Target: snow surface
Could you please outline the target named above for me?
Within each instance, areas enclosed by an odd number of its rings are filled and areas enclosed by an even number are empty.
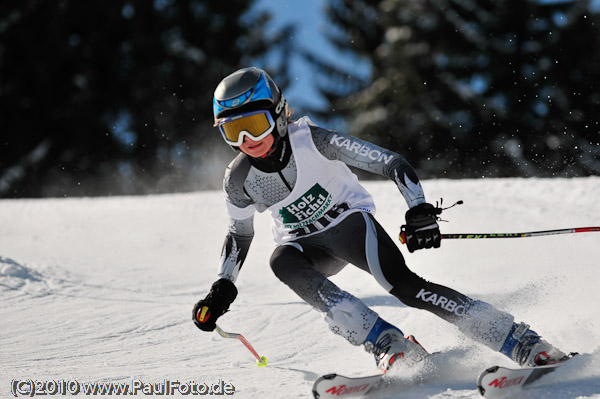
[[[220,379],[234,385],[236,398],[311,398],[311,385],[320,374],[334,372],[357,376],[375,372],[372,356],[330,332],[320,316],[273,276],[267,263],[273,248],[268,214],[257,215],[255,240],[238,279],[239,295],[231,310],[218,321],[224,330],[242,333],[269,362],[267,368],[258,368],[251,354],[238,341],[199,331],[191,321],[192,305],[206,294],[215,277],[226,228],[226,216],[221,191],[161,196],[0,201],[0,398],[10,397],[11,380],[19,378],[89,382],[162,382],[166,379],[212,384]],[[520,239],[444,241],[440,249],[403,253],[410,268],[426,278],[495,304],[526,322],[559,348],[584,354],[545,379],[550,383],[523,392],[519,398],[600,398],[600,233],[586,233]],[[446,206],[461,198],[466,203],[445,212],[442,232],[514,232],[600,225],[600,177],[569,179],[432,180],[423,182],[429,202],[444,197]],[[494,364],[512,365],[508,359],[466,339],[453,326],[424,311],[407,308],[377,285],[373,278],[350,265],[332,279],[406,332],[415,335],[428,351],[443,351],[438,360],[438,371],[426,374],[427,383],[409,385],[417,370],[393,369],[386,378],[388,383],[369,398],[477,399],[476,378],[480,371]],[[407,206],[391,182],[366,182],[378,205],[378,219],[392,237],[396,237]]]

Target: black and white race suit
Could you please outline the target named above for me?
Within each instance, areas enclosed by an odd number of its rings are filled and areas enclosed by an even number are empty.
[[[224,181],[225,198],[230,222],[222,253],[219,277],[235,281],[246,257],[254,234],[253,219],[255,212],[269,211],[273,219],[273,236],[277,246],[270,261],[274,274],[305,301],[324,314],[331,330],[356,345],[363,344],[378,315],[359,299],[338,287],[328,279],[350,263],[372,275],[383,288],[408,306],[425,309],[458,326],[466,335],[496,350],[500,349],[513,323],[513,317],[484,302],[474,300],[449,288],[426,281],[408,268],[400,251],[375,218],[375,207],[371,197],[347,166],[352,166],[388,178],[394,182],[410,208],[426,201],[416,171],[401,155],[343,133],[321,129],[305,117],[288,125],[288,134],[278,142],[276,149],[265,158],[253,158],[241,153],[228,166]]]

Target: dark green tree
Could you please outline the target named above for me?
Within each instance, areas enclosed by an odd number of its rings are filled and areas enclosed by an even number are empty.
[[[597,14],[591,14],[588,1],[553,3],[517,0],[489,1],[424,0],[344,1],[330,1],[329,16],[337,36],[335,43],[364,57],[370,56],[372,67],[371,81],[364,88],[326,92],[332,108],[346,116],[348,129],[353,133],[402,152],[426,177],[533,176],[576,176],[600,173],[600,129],[597,112],[600,92],[597,82],[600,75],[600,27]],[[350,27],[356,22],[357,9],[365,15],[359,29]],[[340,76],[336,66],[333,71],[319,69],[327,74]]]
[[[212,126],[212,94],[215,86],[228,73],[268,54],[289,48],[290,31],[267,35],[263,28],[270,17],[268,13],[255,11],[253,1],[165,0],[146,1],[142,0],[90,1],[54,0],[45,1],[23,0],[3,2],[0,6],[0,167],[0,197],[14,197],[52,195],[84,195],[136,193],[195,189],[206,183],[199,183],[208,171],[196,161],[216,155],[210,138],[220,139]],[[271,71],[281,82],[286,80],[286,64],[279,63]]]

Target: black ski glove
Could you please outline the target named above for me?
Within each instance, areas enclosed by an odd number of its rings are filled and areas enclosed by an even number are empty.
[[[212,286],[210,291],[206,297],[195,304],[193,311],[193,321],[197,327],[204,331],[213,331],[216,326],[216,320],[226,312],[228,311],[229,306],[235,299],[237,295],[237,290],[234,284],[230,281],[226,279],[218,279]]]
[[[437,223],[437,215],[441,214],[441,210],[428,203],[422,203],[408,210],[405,215],[406,221],[406,225],[402,226],[402,229],[405,234],[407,248],[411,253],[418,249],[429,248],[436,248],[440,247],[441,241],[441,237],[439,227]]]

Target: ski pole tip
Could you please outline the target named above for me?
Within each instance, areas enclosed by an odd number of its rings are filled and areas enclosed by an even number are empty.
[[[265,356],[261,356],[259,360],[257,360],[257,366],[260,367],[265,367],[267,365],[268,361],[266,357]]]

